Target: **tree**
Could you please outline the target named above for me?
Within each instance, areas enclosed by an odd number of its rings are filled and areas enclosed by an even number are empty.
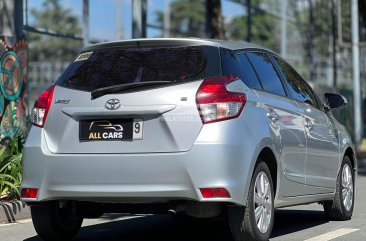
[[[359,4],[358,2],[359,7],[359,11],[362,18],[365,23],[366,21],[366,2],[363,0],[359,0]]]
[[[320,56],[326,58],[330,57],[330,39],[332,32],[332,19],[330,2],[327,0],[306,0],[307,7],[301,6],[295,6],[295,13],[296,25],[300,33],[302,40],[303,47],[306,51],[306,55],[305,62],[308,67],[309,72],[305,74],[310,80],[314,80],[316,77],[316,67],[315,58]]]
[[[302,8],[297,10],[296,14],[297,24],[301,33],[301,34],[306,41],[304,41],[305,49],[314,48],[314,52],[318,55],[325,57],[329,57],[329,39],[332,33],[332,24],[330,2],[327,0],[308,0],[309,4],[307,9]]]
[[[33,33],[29,33],[28,39],[29,41],[29,61],[38,61],[47,59],[47,61],[58,60],[69,61],[74,57],[76,52],[82,45],[81,41],[46,35]],[[76,35],[80,35],[81,31],[77,17],[72,15],[71,10],[62,7],[59,0],[46,0],[43,4],[41,10],[31,9],[31,14],[35,20],[34,27],[41,29],[50,30],[65,34]]]
[[[205,4],[204,0],[181,0],[172,2],[170,8],[171,13],[170,20],[170,26],[172,34],[176,36],[191,37],[205,37]],[[159,25],[163,26],[163,12],[159,11],[156,14]]]
[[[360,40],[362,41],[366,41],[366,1],[362,0],[359,0],[359,6],[360,20],[360,33],[361,31]]]
[[[217,39],[224,39],[225,37],[224,30],[224,26],[222,13],[221,4],[221,0],[206,0],[206,16],[207,34],[209,38]]]
[[[273,17],[267,14],[263,11],[259,11],[252,9],[251,41],[254,43],[259,44],[271,49],[278,51],[279,49],[279,35],[276,33],[279,33],[279,23],[275,21]],[[226,26],[226,31],[227,37],[231,39],[244,41],[247,37],[248,29],[247,20],[248,22],[248,15],[234,17]]]

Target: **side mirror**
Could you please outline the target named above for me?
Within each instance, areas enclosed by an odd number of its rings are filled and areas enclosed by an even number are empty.
[[[346,105],[347,104],[347,100],[344,96],[336,94],[330,93],[325,93],[325,98],[328,105],[327,107],[326,105],[326,110],[328,110],[328,111],[333,109],[337,109],[342,107]]]

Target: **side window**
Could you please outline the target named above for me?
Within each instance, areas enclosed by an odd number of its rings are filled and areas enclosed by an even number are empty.
[[[283,86],[279,77],[270,60],[266,54],[257,52],[250,52],[246,54],[253,65],[263,86],[263,89],[269,92],[280,95],[285,96],[286,96]]]
[[[245,54],[241,53],[242,54],[238,54],[238,58],[240,62],[240,65],[242,72],[243,70],[246,76],[247,83],[246,83],[250,88],[261,89],[261,85],[255,72],[251,64]]]
[[[276,57],[274,57],[279,66],[283,73],[286,79],[287,85],[290,93],[293,98],[298,101],[303,103],[307,103],[312,105],[317,108],[319,108],[318,102],[313,92],[310,88],[294,69],[289,65],[282,60]]]
[[[240,57],[236,55],[236,54],[229,50],[221,48],[220,51],[222,67],[222,74],[225,75],[230,74],[234,74],[238,76],[248,87],[253,88],[261,89],[261,87],[256,75],[249,62],[248,61],[249,66],[241,61]]]

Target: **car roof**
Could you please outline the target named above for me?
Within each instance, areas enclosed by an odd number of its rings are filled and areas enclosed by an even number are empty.
[[[97,50],[106,48],[121,47],[144,47],[144,46],[148,47],[179,46],[188,46],[201,45],[219,47],[229,49],[231,50],[248,49],[252,48],[257,49],[261,49],[266,50],[272,52],[272,51],[258,45],[241,41],[232,41],[212,39],[188,38],[145,38],[141,39],[136,39],[126,40],[111,42],[102,43],[89,46],[82,49],[81,52]]]

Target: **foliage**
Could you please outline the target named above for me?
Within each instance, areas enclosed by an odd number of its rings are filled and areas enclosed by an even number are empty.
[[[170,6],[171,10],[171,28],[173,35],[177,36],[196,37],[206,37],[205,30],[205,0],[182,0],[180,1],[173,1]],[[257,11],[253,7],[252,12],[252,41],[256,43],[261,44],[266,47],[277,50],[279,45],[279,38],[277,33],[279,32],[278,23],[272,20],[274,18],[261,11]],[[236,40],[245,40],[247,36],[247,15],[241,15],[233,18],[225,24],[226,38]],[[157,17],[157,21],[161,26],[163,23],[163,13],[160,11],[156,12]],[[210,10],[213,12],[222,7],[220,7],[218,1],[212,1],[217,5]],[[261,2],[260,0],[252,1],[254,5],[259,6]],[[217,16],[221,18],[221,13]],[[211,15],[216,16],[214,13]]]
[[[303,47],[307,53],[307,58],[305,58],[305,62],[309,67],[310,74],[309,76],[311,80],[319,81],[318,77],[315,72],[317,68],[322,68],[321,65],[328,65],[321,60],[326,61],[331,58],[332,50],[333,33],[332,6],[331,1],[327,0],[306,0],[306,7],[298,7],[296,10],[295,15],[297,22],[297,26],[300,32],[302,39]],[[351,1],[339,1],[342,13],[342,40],[345,42],[350,43],[351,39]],[[339,60],[338,58],[337,63],[338,67],[347,68],[349,62],[347,59]],[[346,49],[342,49],[342,46],[336,45],[336,52],[345,54],[348,50]],[[336,28],[336,39],[340,38]],[[337,16],[335,21],[336,27],[338,27]]]
[[[362,42],[366,41],[366,1],[362,0],[359,0],[359,11],[361,19],[360,24],[361,30],[361,34],[360,39]]]
[[[175,36],[196,37],[205,37],[205,0],[181,0],[172,2],[170,7],[171,17],[170,27]],[[163,12],[159,11],[156,14],[158,23],[162,26],[163,24]]]
[[[19,198],[19,189],[22,179],[22,170],[21,157],[22,159],[21,148],[22,148],[18,138],[14,138],[8,146],[2,146],[0,150],[0,199],[5,198],[13,199],[14,198]]]
[[[279,35],[277,34],[279,31],[279,26],[278,22],[275,22],[272,16],[268,15],[263,12],[257,12],[253,11],[252,18],[252,42],[277,51],[279,48]],[[241,41],[245,40],[247,36],[248,28],[247,21],[248,17],[246,16],[238,16],[233,18],[226,26],[227,30],[227,35],[230,39],[237,40],[241,40]]]
[[[58,60],[69,61],[74,58],[76,51],[81,48],[83,42],[76,40],[68,39],[59,37],[55,37],[41,34],[29,33],[28,37],[29,41],[29,61],[38,61],[47,59],[47,61]],[[76,35],[80,35],[81,31],[80,25],[77,17],[72,15],[70,9],[64,8],[60,5],[60,0],[45,0],[41,10],[31,9],[31,14],[35,21],[33,25],[34,27],[65,34]]]

